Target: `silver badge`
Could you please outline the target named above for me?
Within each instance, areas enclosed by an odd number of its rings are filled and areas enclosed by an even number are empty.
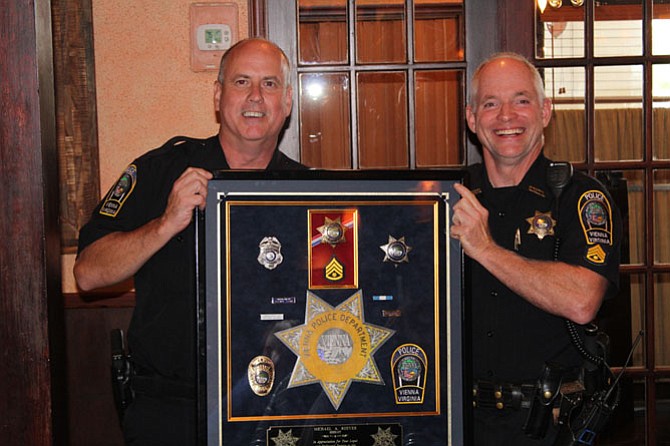
[[[280,251],[282,246],[276,237],[264,237],[259,245],[260,251],[257,259],[259,263],[269,270],[275,269],[283,261],[283,257]]]
[[[389,261],[397,264],[405,262],[409,262],[408,254],[412,249],[412,247],[408,246],[405,242],[404,236],[397,239],[390,235],[389,235],[387,244],[379,246],[385,252],[384,263]]]

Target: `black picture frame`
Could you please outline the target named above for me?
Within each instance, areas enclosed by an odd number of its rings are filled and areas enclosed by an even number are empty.
[[[467,411],[465,405],[467,359],[464,344],[463,258],[459,243],[449,237],[452,206],[458,198],[452,185],[467,182],[465,170],[381,171],[218,172],[209,184],[204,224],[198,236],[199,342],[199,407],[201,444],[213,445],[340,445],[345,446],[465,444]]]

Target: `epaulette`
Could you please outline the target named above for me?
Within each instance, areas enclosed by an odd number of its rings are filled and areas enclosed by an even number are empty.
[[[184,136],[175,136],[166,142],[163,146],[177,146],[186,143],[198,144],[204,147],[206,139],[195,138]]]
[[[546,198],[546,194],[545,191],[535,186],[529,185],[528,187],[528,191],[543,198]]]

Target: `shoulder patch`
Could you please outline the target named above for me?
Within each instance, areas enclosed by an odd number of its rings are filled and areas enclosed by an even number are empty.
[[[129,165],[113,187],[109,191],[105,200],[100,209],[99,214],[112,217],[116,217],[126,200],[131,194],[136,184],[137,170],[135,164]]]
[[[602,249],[602,245],[612,245],[612,208],[608,199],[602,191],[596,190],[589,190],[582,194],[578,202],[578,209],[580,221],[588,247],[586,255],[586,259],[593,263],[601,264],[605,263],[606,257],[605,251]]]

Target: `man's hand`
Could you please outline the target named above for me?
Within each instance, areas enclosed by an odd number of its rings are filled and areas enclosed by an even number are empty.
[[[455,184],[454,186],[457,192],[461,195],[461,199],[454,205],[453,209],[454,213],[452,218],[451,237],[460,241],[464,252],[470,257],[476,260],[488,249],[492,247],[495,243],[490,233],[488,223],[488,210],[481,205],[475,195],[466,187],[460,184]]]
[[[207,186],[209,181],[214,176],[210,172],[200,168],[188,167],[175,182],[168,198],[168,202],[165,211],[160,220],[167,232],[173,236],[187,227],[192,218],[193,210],[197,207],[201,210],[205,208],[207,193]]]

